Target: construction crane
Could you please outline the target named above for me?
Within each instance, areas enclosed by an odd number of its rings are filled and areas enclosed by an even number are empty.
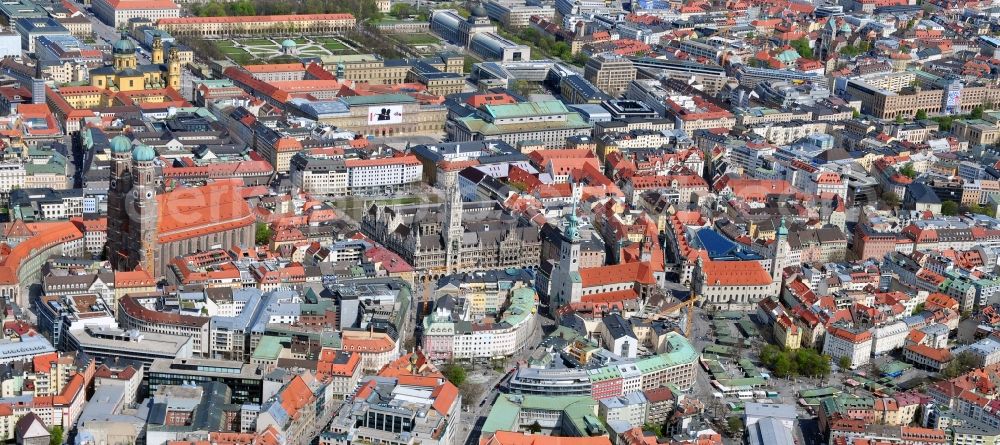
[[[693,284],[688,280],[689,294],[688,299],[669,306],[663,309],[653,317],[657,319],[662,319],[669,315],[671,315],[679,312],[683,309],[686,309],[685,335],[690,341],[693,331],[694,311],[694,307],[697,302],[698,298],[697,294],[695,293]]]

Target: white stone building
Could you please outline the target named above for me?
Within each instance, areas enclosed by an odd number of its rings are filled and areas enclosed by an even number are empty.
[[[634,426],[641,426],[644,422],[647,406],[647,401],[642,392],[631,392],[621,396],[602,399],[599,401],[598,414],[600,418],[606,422],[619,421],[626,422]]]
[[[872,332],[873,341],[872,342],[872,355],[878,356],[903,347],[909,332],[909,327],[903,321],[897,321],[874,328]]]
[[[855,369],[868,363],[870,360],[872,348],[872,335],[870,331],[864,330],[853,329],[842,326],[830,326],[825,337],[823,349],[823,354],[828,355],[836,361],[843,357],[847,357],[851,361],[850,368]]]

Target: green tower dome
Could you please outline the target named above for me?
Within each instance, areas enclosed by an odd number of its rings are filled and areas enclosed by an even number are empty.
[[[135,46],[127,36],[123,33],[118,41],[113,44],[113,54],[134,54],[136,50]]]
[[[112,153],[119,154],[127,153],[131,150],[132,146],[131,140],[127,137],[123,135],[118,135],[111,139],[110,144]]]
[[[133,160],[140,162],[149,162],[156,158],[156,154],[155,150],[147,145],[141,144],[135,147],[132,153]]]

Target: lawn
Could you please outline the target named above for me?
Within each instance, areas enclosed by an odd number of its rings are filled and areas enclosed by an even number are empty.
[[[217,48],[234,62],[241,65],[247,64],[253,61],[255,58],[250,54],[241,48],[236,48],[232,42],[228,40],[213,41],[213,43]]]
[[[240,43],[244,45],[271,45],[274,43],[267,39],[240,39]]]
[[[262,61],[270,60],[282,56],[280,45],[271,40],[258,38],[234,41],[229,39],[212,41],[214,45],[234,62],[239,64],[256,63],[267,63]],[[298,46],[299,55],[303,57],[318,57],[330,54],[349,54],[355,52],[334,37],[324,37],[308,38],[300,37],[295,39]]]
[[[347,47],[341,44],[323,44],[322,47],[334,54],[347,53],[351,52]]]
[[[235,63],[241,65],[249,65],[261,63],[261,61],[255,58],[246,52],[231,54],[227,53],[227,56]]]
[[[212,42],[219,49],[224,52],[230,50],[236,49],[232,41],[228,40],[217,40]]]
[[[480,62],[477,58],[469,55],[465,55],[464,60],[464,67],[463,69],[466,74],[472,73],[473,65]]]
[[[433,35],[426,33],[415,33],[411,34],[396,34],[392,37],[408,45],[423,45],[440,43],[441,39]]]
[[[313,38],[314,42],[334,54],[335,54],[350,50],[347,46],[338,40],[334,38]]]

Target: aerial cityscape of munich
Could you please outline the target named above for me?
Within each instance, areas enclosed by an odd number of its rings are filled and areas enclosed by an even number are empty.
[[[1000,0],[0,0],[0,445],[1000,445]]]

